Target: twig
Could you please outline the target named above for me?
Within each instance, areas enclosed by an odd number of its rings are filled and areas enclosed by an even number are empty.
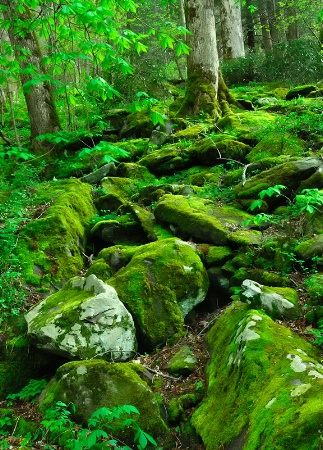
[[[152,373],[153,373],[164,378],[169,379],[175,381],[179,381],[182,379],[179,377],[173,377],[165,374],[159,371],[152,369],[149,367],[145,365],[141,365],[145,368]]]

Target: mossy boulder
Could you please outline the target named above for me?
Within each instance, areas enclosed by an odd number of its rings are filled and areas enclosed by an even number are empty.
[[[305,142],[295,136],[285,132],[276,132],[274,133],[269,133],[264,137],[261,140],[246,156],[247,161],[252,162],[260,161],[265,158],[275,157],[283,155],[293,156],[291,155],[301,156],[305,151]]]
[[[122,163],[118,165],[116,173],[116,177],[130,178],[133,180],[139,180],[144,183],[153,183],[157,181],[156,177],[148,171],[146,167],[139,164],[133,163]]]
[[[12,394],[20,391],[32,379],[38,379],[53,373],[62,362],[62,358],[54,355],[50,355],[38,349],[30,343],[27,337],[27,326],[23,316],[19,318],[13,318],[5,323],[7,324],[0,329],[0,400],[4,400],[8,394]]]
[[[200,122],[202,123],[195,124],[188,126],[184,129],[174,132],[171,137],[173,142],[176,142],[184,140],[196,140],[206,133],[211,132],[209,131],[214,130],[214,125],[211,124],[206,122]]]
[[[48,297],[30,309],[25,316],[28,326],[28,336],[37,347],[52,353],[60,355],[70,359],[86,359],[98,356],[103,357],[109,360],[124,361],[133,356],[137,349],[134,323],[130,314],[119,299],[115,290],[92,274],[86,278],[80,277],[73,278],[58,292]]]
[[[243,266],[238,269],[231,278],[230,282],[231,286],[241,286],[241,284],[245,279],[249,279],[257,282],[264,285],[270,286],[281,287],[285,287],[289,285],[289,280],[285,277],[283,277],[278,274],[274,272],[267,271],[261,268],[247,267]],[[237,260],[234,259],[230,261],[236,266]]]
[[[323,234],[318,234],[320,235],[315,236],[312,238],[304,241],[295,247],[295,252],[298,258],[305,261],[310,261],[314,258],[319,257],[317,258],[322,258],[323,254]]]
[[[99,238],[104,246],[103,242],[107,245],[144,243],[147,242],[147,238],[141,226],[140,222],[136,220],[136,217],[130,214],[127,214],[118,216],[114,219],[98,221],[92,228],[90,232],[92,239]]]
[[[247,179],[245,183],[240,183],[233,189],[240,200],[251,199],[257,199],[259,192],[275,185],[283,185],[289,188],[283,192],[287,196],[293,192],[291,191],[296,191],[299,186],[301,181],[306,179],[312,175],[322,164],[322,160],[320,158],[312,157],[308,157],[296,161],[292,161],[281,164],[259,173]],[[271,207],[276,207],[287,201],[285,197],[266,197],[266,201]]]
[[[288,329],[276,323],[265,314],[254,310],[246,311],[246,305],[234,302],[220,318],[208,334],[207,339],[211,354],[211,359],[207,371],[208,382],[207,395],[192,417],[192,423],[201,437],[207,450],[213,450],[222,448],[257,449],[262,450],[273,449],[277,450],[296,449],[311,450],[319,448],[321,443],[321,427],[323,420],[323,401],[321,393],[323,386],[323,366],[318,361],[318,355],[314,347]]]
[[[168,339],[183,334],[184,318],[194,307],[205,299],[209,284],[206,271],[193,246],[177,238],[169,238],[134,248],[129,262],[115,273],[107,282],[117,290],[120,299],[130,311],[135,321],[140,350],[149,351],[157,345],[165,343]],[[104,251],[99,255],[104,257]]]
[[[17,244],[17,254],[23,269],[23,275],[26,282],[36,285],[47,284],[51,281],[59,284],[78,274],[83,267],[83,253],[85,252],[87,223],[96,212],[91,197],[91,189],[89,185],[76,180],[57,181],[40,185],[35,196],[40,205],[51,205],[44,212],[40,206],[41,212],[38,217],[26,224],[20,232]]]
[[[57,371],[55,376],[50,382],[41,395],[40,402],[40,409],[44,412],[57,401],[61,401],[67,404],[73,403],[76,408],[75,419],[80,423],[86,423],[93,412],[102,407],[112,408],[123,405],[133,405],[139,410],[140,415],[134,417],[142,429],[149,433],[157,440],[163,440],[169,433],[166,425],[160,415],[159,407],[155,396],[145,381],[141,380],[140,373],[145,370],[141,365],[133,363],[111,363],[99,359],[86,361],[75,361],[62,365]],[[121,430],[117,422],[113,431],[114,436],[129,444],[132,436],[130,429]]]
[[[252,244],[251,236],[256,234],[243,229],[241,234],[238,229],[242,226],[244,222],[252,217],[248,214],[229,206],[216,207],[211,200],[205,200],[194,197],[186,197],[178,195],[165,195],[157,204],[154,211],[156,219],[162,223],[166,223],[173,227],[174,233],[185,239],[193,238],[198,242],[203,242],[221,246],[225,245],[230,241],[240,244],[245,243]]]
[[[208,166],[212,166],[222,164],[228,160],[226,159],[232,159],[245,162],[245,156],[251,151],[251,147],[239,141],[232,136],[227,134],[214,134],[213,136],[207,137],[196,143],[193,147],[194,157],[197,163]]]
[[[276,115],[263,111],[240,111],[235,114],[231,113],[218,120],[217,125],[219,129],[228,132],[232,132],[236,139],[241,140],[247,143],[257,143],[261,138],[261,132],[265,127],[274,123],[276,119]]]
[[[154,128],[153,122],[149,116],[147,109],[143,109],[143,110],[132,113],[127,116],[122,127],[120,131],[120,139],[129,138],[149,138]]]
[[[196,369],[198,362],[192,350],[186,344],[180,348],[170,360],[167,366],[168,372],[175,376],[179,376],[183,375],[186,376],[192,373]]]
[[[303,86],[298,86],[288,91],[286,95],[285,99],[289,101],[299,97],[305,97],[309,95],[312,92],[317,90],[317,87],[314,85],[301,85]]]
[[[298,295],[296,290],[286,287],[279,287],[265,286],[253,280],[246,279],[242,282],[241,287],[240,300],[246,302],[254,309],[260,309],[265,311],[270,316],[274,318],[295,319],[299,316]]]
[[[176,143],[165,146],[159,150],[156,150],[150,153],[139,160],[139,164],[146,167],[150,172],[157,175],[166,174],[172,174],[176,171],[186,169],[193,165],[193,159],[192,150],[186,147],[182,148],[180,143]]]

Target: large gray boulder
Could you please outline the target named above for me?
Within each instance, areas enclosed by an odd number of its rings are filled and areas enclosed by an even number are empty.
[[[92,274],[86,278],[78,277],[71,279],[61,290],[45,299],[32,308],[25,316],[28,326],[28,334],[30,338],[38,347],[53,353],[72,359],[86,359],[99,356],[111,360],[124,361],[133,356],[136,351],[136,344],[135,329],[132,317],[119,298],[114,288],[106,284]]]
[[[298,300],[298,294],[294,289],[286,287],[270,287],[262,285],[255,281],[248,279],[243,281],[241,286],[242,290],[240,294],[240,299],[243,301],[248,303],[253,309],[262,309],[269,315],[274,318],[296,319],[299,315]]]

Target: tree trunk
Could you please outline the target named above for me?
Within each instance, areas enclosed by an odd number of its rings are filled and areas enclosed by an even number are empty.
[[[12,47],[13,46],[15,57],[20,67],[20,79],[23,86],[31,128],[31,138],[33,146],[36,150],[42,150],[48,148],[45,143],[34,139],[42,134],[55,132],[61,129],[58,116],[53,98],[51,86],[49,81],[41,81],[37,85],[27,84],[36,77],[40,77],[40,81],[46,75],[41,61],[42,57],[37,37],[35,33],[25,28],[26,24],[30,23],[30,14],[27,8],[22,13],[18,11],[16,2],[11,0],[0,0],[0,5],[7,7],[3,12],[5,20],[11,21],[10,26],[8,31]],[[30,74],[29,67],[34,67],[34,71]],[[21,27],[20,23],[24,23],[24,27]]]
[[[261,26],[262,37],[263,47],[266,53],[268,52],[272,52],[273,49],[272,44],[272,40],[270,30],[269,21],[268,17],[267,4],[261,0],[258,2],[259,8],[259,15]]]
[[[223,49],[223,59],[228,60],[245,56],[245,51],[244,46],[240,4],[234,0],[220,0],[219,3],[221,26],[221,33]]]
[[[246,12],[246,18],[247,38],[247,45],[251,51],[255,49],[255,32],[254,15],[250,10],[249,8],[252,4],[252,0],[246,0],[246,7],[247,5]]]
[[[187,42],[191,49],[188,59],[187,66],[188,74],[186,94],[178,114],[182,116],[189,115],[196,115],[202,112],[211,117],[215,117],[219,115],[220,111],[219,104],[217,99],[219,62],[217,47],[215,26],[214,9],[214,0],[185,0],[185,6],[186,26],[191,33],[188,37]]]

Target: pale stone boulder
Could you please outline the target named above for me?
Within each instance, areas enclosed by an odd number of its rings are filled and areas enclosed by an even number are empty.
[[[109,360],[124,361],[133,356],[137,347],[134,323],[131,315],[120,300],[114,288],[106,284],[94,275],[90,275],[86,278],[80,277],[71,279],[61,290],[45,299],[32,308],[25,316],[28,326],[28,334],[31,339],[38,347],[53,353],[72,359],[87,359],[99,356]]]
[[[271,287],[262,285],[252,280],[247,279],[242,282],[240,297],[241,301],[247,302],[252,308],[265,310],[264,311],[269,315],[274,318],[296,319],[299,316],[298,295],[296,291],[291,288]]]

